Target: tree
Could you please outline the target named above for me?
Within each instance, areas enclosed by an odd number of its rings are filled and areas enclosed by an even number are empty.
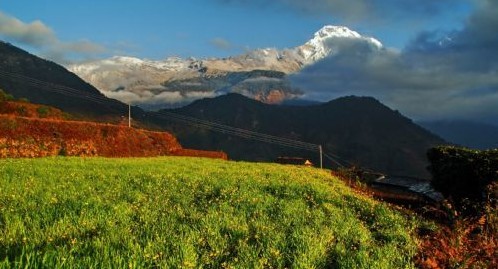
[[[433,174],[432,184],[434,188],[453,200],[458,206],[465,200],[469,200],[473,202],[485,202],[496,190],[498,182],[498,149],[490,150],[475,150],[450,146],[441,146],[429,150],[427,155],[430,162],[429,171]]]

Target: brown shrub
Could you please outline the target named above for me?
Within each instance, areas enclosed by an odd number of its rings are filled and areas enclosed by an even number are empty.
[[[64,119],[65,115],[61,110],[48,106],[28,103],[24,102],[14,101],[7,101],[3,102],[0,102],[0,114],[7,115],[24,117],[35,118],[63,119]]]
[[[416,263],[419,268],[429,269],[442,268],[498,268],[498,237],[496,233],[496,220],[489,219],[494,215],[487,214],[477,218],[458,220],[453,227],[448,227],[442,226],[439,230],[426,234],[421,238],[419,254],[416,259]],[[496,218],[496,211],[494,213]]]

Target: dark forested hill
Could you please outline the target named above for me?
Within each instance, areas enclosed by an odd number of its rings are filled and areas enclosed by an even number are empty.
[[[61,66],[53,62],[42,59],[10,44],[0,41],[0,88],[17,98],[26,98],[35,103],[50,105],[61,109],[74,115],[93,118],[101,118],[107,116],[115,116],[125,115],[127,111],[126,105],[104,96],[95,88]]]
[[[418,176],[427,176],[425,154],[427,149],[435,145],[444,144],[443,140],[415,124],[409,119],[385,106],[375,99],[368,97],[344,97],[323,104],[311,106],[277,106],[264,104],[237,94],[229,94],[215,98],[199,100],[185,107],[168,111],[263,133],[322,145],[325,151],[337,155],[348,162],[391,174]],[[227,135],[162,119],[160,123],[177,135],[182,144],[191,147],[214,150],[220,149],[226,151],[231,158],[245,160],[272,161],[282,155],[289,155],[305,157],[318,161],[318,153],[301,151]]]
[[[167,111],[276,136],[322,145],[327,153],[339,156],[339,161],[359,165],[379,171],[393,174],[419,176],[427,176],[425,151],[432,146],[446,143],[441,139],[420,127],[407,118],[370,97],[344,97],[325,103],[306,106],[279,105],[269,105],[250,99],[238,94],[228,94],[216,98],[199,100],[185,107]],[[114,120],[127,115],[127,106],[115,100],[106,98],[95,88],[61,66],[33,55],[7,43],[0,42],[0,88],[17,98],[26,98],[35,103],[50,105],[80,117],[105,121]],[[231,159],[258,161],[273,161],[280,156],[305,157],[317,163],[319,157],[318,152],[297,150],[216,132],[172,120],[153,112],[147,113],[135,107],[132,112],[135,123],[171,131],[180,141],[183,146],[190,148],[226,151]],[[325,164],[330,166],[332,162],[327,160]]]

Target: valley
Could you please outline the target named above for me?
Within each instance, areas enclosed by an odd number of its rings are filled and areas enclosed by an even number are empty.
[[[108,97],[145,108],[159,109],[188,104],[195,100],[207,97],[214,97],[229,93],[239,93],[251,98],[268,103],[277,104],[302,97],[304,93],[290,84],[286,76],[296,72],[337,52],[333,44],[344,39],[356,40],[378,50],[383,47],[381,42],[371,37],[366,37],[346,27],[326,25],[317,31],[305,44],[292,48],[279,50],[274,48],[256,49],[243,54],[224,58],[209,58],[203,59],[171,57],[162,61],[155,61],[124,56],[116,56],[106,59],[70,65],[68,69],[93,85]]]

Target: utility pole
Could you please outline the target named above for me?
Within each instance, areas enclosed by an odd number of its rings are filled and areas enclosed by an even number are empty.
[[[128,104],[128,127],[131,128],[131,104]]]
[[[323,169],[323,152],[322,147],[323,146],[319,145],[320,161],[320,168]]]

